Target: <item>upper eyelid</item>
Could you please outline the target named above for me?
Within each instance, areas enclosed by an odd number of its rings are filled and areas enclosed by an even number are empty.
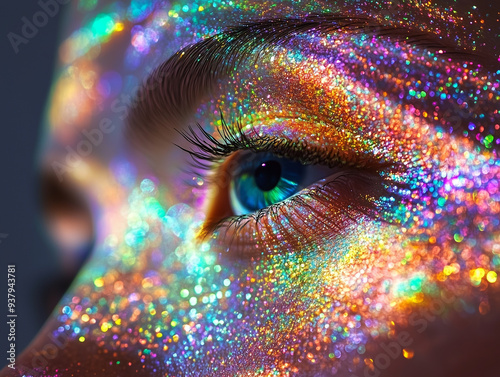
[[[200,100],[213,86],[217,79],[226,75],[241,63],[250,58],[259,59],[267,50],[282,45],[299,33],[341,31],[347,33],[360,33],[390,36],[392,41],[409,44],[413,46],[418,45],[430,49],[445,49],[449,56],[457,58],[458,51],[442,44],[439,40],[422,33],[415,33],[405,29],[378,25],[371,20],[364,18],[355,18],[330,15],[322,15],[286,19],[270,19],[247,23],[241,26],[230,28],[225,32],[206,39],[177,53],[157,68],[139,90],[136,101],[131,108],[126,131],[128,138],[134,141],[146,139],[150,141],[159,139],[163,136],[166,141],[171,134],[171,128],[178,126],[188,114],[194,110]],[[254,38],[257,34],[261,38]]]

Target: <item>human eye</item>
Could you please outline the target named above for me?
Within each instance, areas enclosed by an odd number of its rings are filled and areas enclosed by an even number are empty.
[[[214,238],[226,247],[229,242],[233,253],[253,254],[262,251],[279,239],[282,245],[289,245],[290,251],[302,244],[327,242],[344,233],[348,227],[358,224],[363,220],[380,220],[389,203],[395,201],[398,189],[393,176],[397,165],[383,158],[359,153],[354,149],[341,155],[331,143],[315,143],[310,140],[316,137],[291,138],[272,131],[272,127],[260,126],[248,126],[244,129],[240,124],[227,124],[222,116],[222,127],[215,137],[204,130],[201,126],[182,133],[192,148],[186,150],[193,159],[193,168],[201,168],[201,180],[208,184],[205,202],[206,219],[199,233],[201,239]]]
[[[231,180],[229,188],[229,195],[230,207],[233,213],[238,216],[247,215],[283,201],[291,197],[317,180],[323,179],[328,173],[332,174],[335,170],[322,166],[307,166],[298,161],[280,157],[273,153],[268,152],[260,153],[247,152],[241,153],[234,157],[234,169],[231,173]]]

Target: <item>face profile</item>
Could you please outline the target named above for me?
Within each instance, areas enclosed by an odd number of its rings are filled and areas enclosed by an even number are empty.
[[[64,36],[59,52],[60,66],[49,105],[43,169],[55,184],[81,196],[94,226],[84,232],[94,245],[91,255],[35,340],[1,375],[212,376],[470,376],[495,376],[496,370],[500,255],[499,211],[500,73],[493,30],[499,30],[494,14],[488,7],[450,9],[447,3],[390,2],[384,7],[375,2],[212,2],[208,3],[133,1],[129,2],[82,2],[67,14],[74,22]]]

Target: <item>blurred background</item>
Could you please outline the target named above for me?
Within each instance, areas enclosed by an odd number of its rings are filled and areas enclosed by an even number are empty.
[[[7,264],[16,264],[16,311],[18,315],[16,326],[16,350],[18,356],[35,335],[71,280],[56,253],[56,248],[47,237],[41,209],[41,180],[37,158],[37,149],[42,135],[41,122],[53,75],[59,37],[58,32],[65,9],[64,5],[26,44],[20,44],[17,54],[7,36],[11,32],[21,35],[22,17],[31,18],[41,8],[37,1],[18,0],[0,2],[1,54],[1,95],[2,117],[0,141],[1,184],[0,191],[0,354],[5,355],[7,351]],[[8,362],[2,356],[0,368]]]

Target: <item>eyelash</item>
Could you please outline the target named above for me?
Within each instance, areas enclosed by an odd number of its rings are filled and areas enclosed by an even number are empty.
[[[226,239],[230,237],[229,244],[239,250],[238,245],[234,242],[246,245],[239,239],[245,231],[245,227],[250,226],[251,235],[257,234],[262,235],[258,240],[252,239],[252,242],[264,243],[269,244],[271,248],[286,242],[289,251],[296,251],[299,246],[304,247],[312,243],[321,244],[344,232],[348,225],[356,223],[360,216],[373,220],[380,219],[379,210],[375,198],[382,195],[383,187],[379,185],[379,192],[375,193],[376,189],[365,190],[366,187],[374,187],[382,181],[379,175],[362,176],[352,171],[348,171],[325,184],[317,184],[303,190],[302,193],[248,215],[238,216],[223,220],[207,229],[207,234],[219,231]],[[292,226],[283,223],[283,218],[287,219]],[[239,249],[245,253],[245,248]],[[315,218],[311,222],[311,215]]]
[[[307,144],[306,142],[259,134],[255,128],[251,128],[251,135],[243,132],[243,128],[240,121],[233,123],[227,123],[221,114],[221,126],[217,131],[222,141],[220,141],[209,133],[199,124],[194,128],[190,125],[187,132],[177,130],[183,138],[191,144],[191,148],[187,149],[177,145],[180,149],[190,154],[193,159],[192,167],[207,170],[211,170],[225,158],[238,151],[245,150],[256,152],[271,152],[278,157],[287,158],[309,165],[322,164],[331,167],[342,165],[366,169],[379,170],[391,166],[378,160],[365,156],[361,159],[354,153],[340,158],[334,151]]]
[[[230,246],[234,250],[239,250],[235,242],[243,244],[242,235],[253,237],[252,243],[283,244],[283,239],[292,250],[314,235],[322,234],[339,233],[361,216],[377,220],[384,209],[383,201],[376,200],[390,193],[386,186],[392,182],[382,176],[381,172],[392,166],[364,155],[360,159],[354,152],[341,160],[334,151],[308,145],[307,143],[260,134],[253,127],[248,134],[244,132],[240,121],[229,125],[221,114],[221,126],[218,130],[220,140],[210,134],[199,125],[189,128],[187,132],[177,131],[192,145],[189,149],[177,146],[192,156],[192,168],[203,170],[202,177],[210,186],[210,178],[223,164],[225,159],[234,153],[243,150],[258,152],[270,152],[278,156],[298,161],[304,164],[325,164],[331,167],[342,166],[346,169],[334,178],[325,183],[315,184],[298,194],[248,215],[226,217],[213,222],[207,222],[200,231],[199,238],[203,240],[209,236],[216,237],[222,236],[227,242],[223,242],[224,246]],[[303,220],[310,214],[316,214],[316,220],[312,222]],[[292,227],[282,224],[284,218],[291,223],[295,222]],[[255,241],[255,234],[262,235]],[[246,252],[249,247],[240,249]],[[279,233],[280,239],[274,239]]]

